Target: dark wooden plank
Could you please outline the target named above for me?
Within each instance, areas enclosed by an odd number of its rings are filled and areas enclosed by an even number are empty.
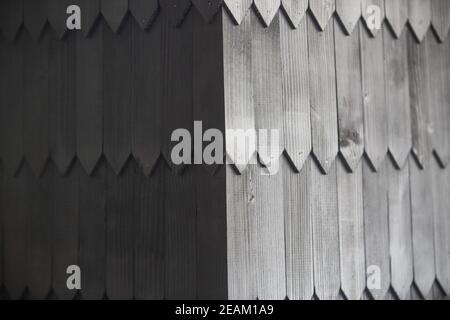
[[[158,10],[158,0],[129,0],[129,8],[130,12],[134,17],[139,25],[143,29],[147,29],[151,25],[157,14]]]
[[[341,289],[347,299],[352,300],[360,300],[366,285],[365,258],[364,233],[363,198],[363,187],[362,164],[358,164],[353,173],[349,172],[341,161],[337,161],[337,192],[339,229]]]
[[[283,9],[288,20],[293,28],[297,28],[301,21],[302,21],[305,14],[308,8],[308,0],[282,0],[281,2],[281,6]]]
[[[328,172],[333,164],[338,151],[337,105],[336,104],[336,84],[335,65],[334,42],[334,24],[330,23],[323,32],[319,32],[312,18],[308,18],[308,41],[309,63],[311,110],[312,139],[313,153],[321,168],[324,172]],[[312,3],[310,0],[310,7]]]
[[[139,169],[135,183],[134,202],[136,210],[136,218],[134,223],[135,241],[134,268],[134,297],[137,299],[164,299],[164,275],[165,243],[164,230],[165,226],[164,203],[164,162],[160,160],[152,175],[148,178]]]
[[[47,21],[47,13],[48,15],[47,6],[47,0],[35,1],[37,0],[23,0],[23,15],[24,25],[33,39],[36,41],[39,39],[43,31],[45,25]]]
[[[128,9],[128,4],[129,0],[101,0],[101,13],[108,25],[114,33],[118,32],[124,22]]]
[[[389,151],[398,168],[402,168],[405,164],[407,158],[412,146],[411,125],[409,82],[407,46],[407,36],[406,32],[399,36],[399,39],[395,39],[391,32],[385,27],[383,31],[384,47],[385,79],[388,128]]]
[[[5,220],[4,220],[6,208],[5,202],[6,180],[6,176],[3,164],[0,162],[0,285],[4,286],[4,256],[5,258],[4,251],[4,246]]]
[[[195,190],[194,169],[192,166],[187,166],[182,175],[178,175],[166,166],[164,176],[165,181],[164,192],[164,207],[165,225],[164,229],[165,239],[165,298],[170,299],[196,299],[196,294],[197,272],[196,241],[197,237],[196,224]]]
[[[48,132],[49,122],[48,112],[49,98],[49,89],[48,85],[49,75],[48,63],[49,47],[49,42],[53,36],[51,32],[45,32],[45,34],[39,42],[35,42],[30,39],[24,39],[25,43],[24,50],[24,70],[26,70],[24,77],[24,97],[23,120],[23,140],[25,157],[36,175],[40,175],[49,156],[49,136]]]
[[[343,32],[337,21],[335,23],[335,36],[336,76],[339,135],[339,142],[340,152],[346,164],[352,171],[357,169],[364,151],[364,125],[363,102],[361,83],[361,66],[360,43],[360,28],[359,24],[350,36],[346,36]]]
[[[368,28],[368,19],[372,18],[373,12],[374,11],[368,10],[371,5],[374,5],[380,7],[381,21],[383,21],[385,17],[385,0],[361,0],[361,5],[362,17],[363,21],[365,24],[367,32],[369,32],[371,36],[376,36],[378,33],[379,29],[375,28]]]
[[[410,183],[411,201],[412,223],[413,257],[414,267],[414,281],[422,296],[428,296],[432,287],[436,275],[435,270],[433,210],[433,196],[431,192],[432,184],[431,164],[427,161],[424,166],[424,169],[421,170],[415,161],[410,157],[409,165],[410,171]]]
[[[124,25],[120,35],[116,34],[107,28],[103,28],[103,127],[103,146],[104,154],[114,170],[118,174],[125,164],[131,153],[131,131],[132,131],[130,106],[132,103],[132,50],[131,46],[132,32],[132,25],[131,21],[127,21]]]
[[[94,28],[99,17],[100,11],[100,0],[72,0],[72,3],[79,6],[82,11],[82,16],[81,23],[82,33],[86,36],[90,35]]]
[[[301,20],[297,26],[297,30],[292,30],[289,25],[287,20],[280,16],[280,34],[281,56],[282,80],[282,94],[283,116],[282,137],[284,137],[285,154],[298,172],[303,166],[312,149],[311,134],[310,105],[309,84],[308,54],[307,43],[307,22],[306,18]]]
[[[448,253],[450,250],[450,236],[449,232],[450,228],[450,201],[447,192],[450,181],[450,170],[440,168],[436,161],[431,161],[431,168],[433,176],[433,186],[432,191],[433,197],[434,219],[434,236],[436,279],[447,294],[450,295],[450,257]]]
[[[390,0],[385,2],[385,9],[386,19],[389,25],[394,33],[396,38],[400,38],[403,30],[408,19],[408,0]]]
[[[373,168],[377,169],[385,158],[388,150],[388,122],[386,121],[387,109],[386,104],[385,89],[383,50],[383,38],[381,33],[373,39],[367,31],[362,28],[360,34],[361,38],[361,53],[362,75],[363,104],[364,108],[365,152]]]
[[[412,139],[413,145],[412,151],[418,162],[422,167],[426,161],[427,162],[432,151],[431,113],[430,108],[430,98],[431,100],[430,89],[429,56],[427,43],[433,35],[429,32],[423,45],[417,43],[412,34],[408,33],[408,60],[409,74],[410,94],[411,116]]]
[[[79,173],[79,201],[78,205],[79,211],[79,265],[82,272],[81,295],[83,299],[101,299],[105,293],[106,277],[105,273],[106,267],[106,200],[105,161],[89,176],[83,169]]]
[[[161,128],[162,106],[162,91],[161,76],[162,72],[161,63],[162,59],[161,52],[161,37],[162,19],[157,19],[154,24],[148,32],[142,30],[133,21],[132,40],[132,68],[133,72],[132,108],[132,152],[134,157],[143,170],[145,174],[149,174],[154,166],[161,152]]]
[[[251,40],[251,23],[252,15],[247,15],[239,27],[234,26],[230,17],[223,12],[223,31],[224,43],[223,47],[224,65],[224,80],[225,120],[226,134],[241,129],[250,133],[255,133],[255,114],[253,96],[251,51],[252,49]],[[246,144],[227,137],[226,140],[226,149],[228,158],[238,169],[241,172],[245,169],[249,161],[256,152],[256,141],[249,140]]]
[[[224,0],[227,9],[230,14],[231,18],[233,19],[236,24],[241,24],[248,12],[253,2],[253,0]]]
[[[360,0],[336,0],[336,13],[343,27],[345,33],[348,35],[352,34],[353,31],[357,25],[359,20],[361,16],[361,9]]]
[[[109,299],[129,299],[133,298],[134,258],[135,233],[134,224],[136,214],[135,202],[134,202],[136,183],[136,163],[133,161],[129,161],[120,175],[118,175],[107,166],[106,179],[106,294]]]
[[[159,2],[163,13],[173,27],[180,26],[187,14],[191,6],[191,0],[160,0]]]
[[[391,162],[387,160],[388,164],[388,200],[389,222],[389,235],[391,278],[391,285],[397,296],[401,299],[406,299],[410,293],[410,289],[413,279],[413,262],[411,224],[410,187],[409,182],[409,173],[408,162],[402,169],[397,170]]]
[[[256,12],[262,21],[265,27],[270,26],[270,25],[273,19],[277,14],[279,8],[281,4],[281,0],[254,0],[254,7]]]
[[[286,283],[287,295],[290,300],[309,300],[313,297],[314,289],[313,262],[312,221],[310,209],[310,185],[311,165],[312,159],[308,157],[299,174],[294,174],[286,161],[281,160],[281,165],[283,177],[283,191],[285,234],[286,266]]]
[[[310,207],[312,219],[313,237],[314,277],[315,289],[315,293],[319,299],[324,300],[335,299],[338,295],[340,288],[340,265],[339,238],[337,180],[336,162],[334,162],[327,175],[323,174],[317,164],[311,164],[310,197]]]
[[[50,156],[56,164],[61,173],[65,173],[72,163],[76,153],[76,75],[76,62],[75,58],[76,50],[76,35],[72,33],[63,41],[52,39],[49,43],[49,81],[48,85],[49,95],[49,146]]]
[[[408,0],[408,20],[414,35],[419,42],[423,40],[430,26],[431,20],[431,0]]]
[[[92,36],[84,39],[81,33],[77,33],[76,58],[76,126],[77,156],[80,162],[88,174],[92,173],[102,153],[103,143],[103,30],[105,27],[105,23],[101,22]]]
[[[446,0],[432,0],[431,5],[431,15],[432,25],[440,41],[444,42],[448,34],[450,27],[450,2]]]
[[[363,161],[363,188],[364,210],[364,227],[366,255],[366,271],[376,267],[380,272],[380,287],[367,288],[371,297],[377,299],[383,299],[388,291],[390,284],[389,247],[388,202],[387,179],[387,171],[385,161],[379,168],[378,172],[373,171],[367,161]]]
[[[203,18],[204,22],[211,22],[211,21],[221,9],[223,1],[224,0],[212,0],[207,2],[202,0],[192,0],[193,5],[194,5]]]
[[[62,39],[68,30],[66,24],[67,19],[68,15],[66,11],[69,6],[73,4],[73,0],[47,0],[47,11],[48,21],[50,25],[53,29],[59,39]],[[84,12],[82,10],[82,15]]]
[[[309,8],[312,15],[319,26],[320,30],[324,31],[327,25],[335,10],[335,0],[309,0]]]
[[[23,22],[23,0],[5,0],[0,2],[0,29],[3,36],[10,41],[14,40],[16,37]]]

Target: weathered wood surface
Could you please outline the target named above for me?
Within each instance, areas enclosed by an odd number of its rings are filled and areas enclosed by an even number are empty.
[[[431,0],[431,13],[432,25],[437,35],[442,43],[446,38],[450,28],[450,2],[445,0]]]
[[[315,21],[319,25],[320,30],[324,31],[335,9],[335,0],[309,0],[309,8]]]
[[[367,32],[373,37],[377,36],[380,30],[376,28],[369,28],[369,22],[375,22],[371,20],[375,17],[374,16],[375,12],[371,6],[375,6],[379,8],[380,10],[380,17],[382,22],[385,17],[385,0],[361,0],[361,4],[362,18],[365,24]]]
[[[133,16],[136,20],[141,29],[148,29],[152,23],[157,14],[159,5],[158,4],[158,0],[129,0],[129,11]]]
[[[353,31],[357,25],[362,13],[361,10],[360,0],[336,0],[336,12],[342,25],[345,32],[348,35],[352,34]]]
[[[100,0],[101,2],[100,7],[101,5],[101,11],[102,15],[110,28],[114,33],[117,33],[121,27],[128,10],[128,0]]]
[[[278,10],[281,4],[281,0],[254,0],[253,2],[257,13],[265,26],[270,26],[271,23],[275,16],[276,15],[278,15]]]
[[[298,24],[299,25],[303,18],[308,8],[308,0],[282,0],[281,5],[287,17],[290,22],[292,27],[297,28]]]
[[[390,0],[385,2],[385,13],[387,21],[389,25],[393,31],[397,39],[402,34],[408,19],[408,3],[407,5],[408,0]]]
[[[408,0],[408,20],[414,35],[419,42],[423,40],[431,22],[431,0]]]

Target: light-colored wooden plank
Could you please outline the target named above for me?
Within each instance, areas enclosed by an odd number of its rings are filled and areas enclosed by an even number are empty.
[[[357,26],[353,33],[349,36],[344,35],[339,23],[335,21],[335,44],[336,66],[337,97],[338,113],[339,137],[339,143],[340,153],[348,166],[352,171],[357,169],[364,151],[364,124],[363,103],[361,83],[362,74],[361,69],[360,40],[360,26]]]
[[[253,0],[224,0],[224,2],[229,13],[235,24],[241,24],[248,12],[253,2]]]
[[[391,32],[386,27],[383,31],[384,47],[384,52],[386,99],[387,110],[389,151],[398,168],[402,168],[405,163],[412,146],[410,106],[409,80],[408,67],[407,40],[406,32],[400,35],[399,39],[395,39]]]
[[[361,163],[356,167],[353,173],[349,172],[341,161],[337,161],[337,185],[339,225],[340,261],[341,288],[347,299],[352,300],[360,300],[366,284],[365,273],[365,258],[364,235],[362,167]]]
[[[334,42],[334,24],[330,23],[323,32],[319,32],[312,18],[308,17],[308,32],[309,66],[311,109],[312,143],[314,156],[319,163],[323,171],[328,172],[333,164],[338,151],[337,105],[336,104],[336,84],[335,65]]]
[[[408,0],[408,20],[414,35],[419,42],[423,40],[430,26],[431,20],[431,0]]]
[[[324,31],[335,10],[335,0],[309,0],[309,7],[313,17],[315,21],[318,25],[321,30]]]
[[[334,162],[327,175],[323,174],[316,163],[311,165],[310,196],[310,206],[313,230],[313,243],[314,273],[315,293],[319,299],[324,300],[335,299],[338,295],[340,288],[340,265],[339,240],[338,210],[337,191],[336,162]]]
[[[362,18],[365,23],[365,26],[368,27],[368,23],[369,19],[373,19],[374,18],[373,13],[374,15],[374,10],[369,10],[371,6],[377,6],[380,10],[380,17],[381,21],[383,21],[385,17],[385,0],[361,0],[361,4]],[[377,36],[379,29],[375,28],[366,28],[366,29],[371,35],[372,36]]]
[[[413,265],[412,246],[411,223],[410,189],[409,178],[409,171],[408,162],[400,171],[388,160],[388,183],[389,238],[390,256],[391,260],[390,264],[391,270],[391,285],[397,296],[401,299],[406,299],[410,294],[410,289],[413,279]]]
[[[270,25],[273,19],[278,12],[278,10],[281,4],[281,0],[254,0],[254,7],[256,12],[262,21],[262,22],[266,27]]]
[[[434,233],[433,230],[433,196],[430,191],[432,188],[432,174],[429,161],[424,164],[424,169],[420,169],[414,159],[410,157],[409,165],[410,171],[411,208],[412,216],[412,231],[414,271],[414,281],[421,294],[426,297],[429,293],[432,287],[435,277]]]
[[[387,182],[385,162],[380,166],[378,172],[374,172],[368,162],[363,160],[363,188],[364,210],[365,258],[366,256],[366,267],[368,284],[367,288],[372,298],[377,299],[383,299],[388,291],[390,284],[389,249],[388,201]],[[380,272],[372,273],[368,273],[376,270]]]
[[[450,2],[447,0],[431,0],[431,13],[432,25],[437,35],[441,42],[444,42],[448,34],[450,27]]]
[[[282,0],[281,3],[282,3],[282,7],[292,27],[297,28],[304,16],[308,7],[308,0]]]
[[[389,0],[385,2],[385,9],[386,19],[394,33],[397,39],[399,38],[403,31],[406,23],[408,19],[408,0]]]
[[[347,35],[351,34],[357,25],[359,20],[361,17],[361,0],[336,0],[336,12],[339,19],[342,24],[344,30]]]

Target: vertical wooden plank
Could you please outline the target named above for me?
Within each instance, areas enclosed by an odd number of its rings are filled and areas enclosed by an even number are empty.
[[[224,0],[224,2],[228,11],[229,12],[231,17],[236,24],[241,24],[248,12],[253,2],[253,0]]]
[[[303,19],[304,16],[308,8],[309,2],[308,0],[282,0],[281,5],[286,15],[286,17],[289,21],[291,25],[293,28],[297,28],[300,23]]]
[[[211,22],[216,15],[221,9],[223,1],[224,0],[214,0],[207,2],[200,0],[192,0],[192,2],[202,17],[205,22]]]
[[[164,223],[165,219],[164,212],[164,162],[160,160],[152,175],[148,178],[138,169],[136,184],[135,183],[134,201],[136,208],[136,217],[134,226],[135,238],[134,273],[134,297],[137,299],[164,299],[164,260],[165,256],[164,247]]]
[[[105,162],[104,160],[101,165],[89,176],[84,170],[80,170],[79,177],[79,201],[78,205],[79,211],[79,265],[82,271],[82,282],[81,295],[83,299],[101,299],[105,293],[106,285],[106,186],[105,175],[106,171]]]
[[[103,126],[103,130],[104,142],[103,143],[104,155],[111,165],[116,174],[120,172],[131,154],[131,112],[129,107],[132,103],[132,70],[131,35],[132,25],[131,21],[126,21],[120,34],[116,34],[107,28],[103,28],[103,93]]]
[[[13,41],[16,37],[23,22],[23,0],[5,0],[0,3],[0,29],[3,36],[10,41]]]
[[[69,6],[73,4],[72,0],[47,0],[47,15],[49,24],[57,35],[58,39],[62,39],[68,30],[66,24],[67,18],[68,16],[66,11]]]
[[[409,81],[408,67],[407,46],[407,34],[403,33],[397,40],[386,27],[383,31],[384,47],[384,52],[386,99],[388,122],[388,139],[389,151],[398,168],[403,168],[412,147],[410,104]]]
[[[385,2],[385,11],[386,19],[394,34],[396,38],[400,38],[400,36],[408,19],[408,0],[390,0]]]
[[[81,22],[82,34],[87,37],[91,34],[98,19],[100,12],[100,0],[72,0],[72,4],[78,5],[82,10],[82,18]]]
[[[338,207],[339,229],[340,267],[341,283],[341,288],[347,299],[352,300],[360,300],[366,284],[365,273],[364,220],[363,211],[363,194],[362,171],[362,166],[360,163],[355,169],[353,173],[348,172],[342,161],[337,161],[337,195]]]
[[[315,293],[320,300],[336,299],[340,289],[340,265],[339,240],[338,210],[337,193],[337,181],[336,164],[332,165],[328,174],[324,175],[316,164],[311,164],[311,178],[310,182],[311,194],[310,207],[312,219],[313,233],[314,278],[315,286]]]
[[[380,29],[374,28],[368,28],[368,20],[372,18],[373,14],[373,10],[371,10],[370,6],[377,6],[380,10],[381,17],[380,17],[382,22],[383,21],[385,17],[385,0],[361,0],[362,19],[365,24],[366,28],[366,31],[373,37],[375,37]]]
[[[49,136],[48,129],[49,125],[48,112],[49,96],[48,77],[49,73],[48,66],[49,42],[53,35],[51,32],[46,32],[42,39],[37,42],[32,41],[25,31],[24,36],[27,35],[25,39],[24,54],[24,87],[23,132],[23,143],[25,156],[35,174],[40,175],[48,158],[49,146]]]
[[[434,226],[435,267],[437,280],[446,293],[450,295],[450,257],[448,253],[450,250],[450,236],[449,232],[450,228],[450,201],[447,192],[450,181],[450,170],[446,169],[441,169],[435,161],[431,161],[431,168],[433,176],[433,185],[432,192],[433,196]]]
[[[383,299],[387,293],[390,283],[389,253],[388,196],[387,187],[386,166],[384,163],[379,168],[378,172],[374,172],[366,161],[363,161],[363,188],[364,210],[364,226],[366,257],[366,270],[373,268],[379,270],[380,282],[380,287],[368,288],[372,298],[377,299]]]
[[[450,3],[446,0],[431,0],[431,13],[432,25],[440,41],[444,42],[448,34],[450,27]]]
[[[434,233],[433,220],[433,196],[430,192],[432,185],[431,165],[430,162],[426,162],[422,171],[414,160],[411,157],[409,162],[410,174],[411,205],[412,219],[412,231],[414,271],[414,281],[422,296],[426,297],[430,293],[435,277]]]
[[[134,256],[135,232],[134,234],[135,208],[134,200],[136,181],[136,164],[133,160],[127,163],[122,173],[118,175],[108,167],[106,174],[106,292],[109,299],[129,299],[133,298]]]
[[[103,31],[106,27],[104,22],[101,22],[91,37],[84,38],[80,33],[77,33],[76,58],[76,108],[77,156],[80,162],[88,174],[92,173],[102,153],[103,141]]]
[[[296,30],[292,30],[288,24],[287,19],[280,17],[280,34],[281,56],[282,84],[282,95],[283,117],[282,135],[284,139],[285,154],[297,171],[301,170],[311,150],[311,131],[310,108],[309,81],[307,38],[307,19],[302,19],[298,24]]]
[[[47,4],[48,0],[43,0],[39,1],[33,0],[23,0],[23,13],[24,25],[33,39],[33,40],[38,41],[42,33],[44,28],[47,21]]]
[[[356,27],[361,16],[361,9],[360,0],[336,0],[336,12],[343,27],[343,31],[348,35],[352,34],[355,27]]]
[[[75,84],[76,76],[76,63],[75,59],[76,45],[76,35],[71,32],[64,41],[53,39],[49,42],[49,107],[49,143],[50,155],[61,173],[65,173],[71,165],[76,153],[76,88]]]
[[[383,43],[382,33],[373,39],[366,30],[361,30],[360,34],[361,38],[362,83],[364,114],[365,144],[365,153],[373,168],[377,170],[383,160],[384,160],[388,150],[388,123],[386,119],[387,110],[386,103],[384,76]]]
[[[5,229],[4,231],[5,225],[5,211],[6,207],[5,202],[6,178],[5,172],[4,171],[4,167],[2,163],[0,163],[0,286],[4,287],[5,283],[4,282],[4,247],[5,237],[4,238]],[[4,289],[1,290],[4,292]]]
[[[144,30],[148,28],[151,25],[157,14],[158,8],[158,0],[129,0],[129,8],[130,12],[134,17],[139,26]]]
[[[299,174],[295,174],[285,160],[282,160],[283,188],[284,217],[285,225],[286,275],[287,296],[291,300],[310,300],[314,292],[313,261],[312,222],[310,207],[311,191],[310,186],[311,164],[312,159],[308,157]]]
[[[223,14],[223,34],[224,40],[223,53],[224,57],[225,101],[225,112],[226,134],[231,131],[240,129],[251,133],[255,131],[255,113],[253,99],[252,70],[251,53],[252,49],[251,38],[251,21],[252,15],[247,15],[240,26],[234,26],[230,18],[225,14]],[[246,168],[247,164],[256,151],[256,141],[250,141],[246,143],[240,143],[226,137],[226,149],[228,158],[241,172]]]
[[[339,22],[335,22],[335,45],[336,67],[337,100],[338,110],[339,142],[340,152],[348,168],[352,171],[357,169],[364,151],[364,124],[363,103],[361,83],[361,63],[359,25],[350,36],[345,36],[338,23]]]
[[[180,176],[166,167],[165,172],[164,203],[165,213],[165,260],[165,298],[170,299],[196,299],[196,270],[197,266],[196,259],[196,240],[197,236],[196,227],[195,188],[193,166],[185,167],[184,171]]]
[[[129,0],[101,0],[101,11],[102,15],[107,23],[114,33],[117,33],[121,27],[123,23],[128,10],[128,4]]]
[[[183,22],[188,12],[192,5],[190,0],[159,0],[162,11],[172,27],[179,27]]]
[[[335,0],[309,0],[309,8],[311,12],[321,31],[325,30],[328,23],[335,10]]]
[[[142,31],[136,23],[132,22],[132,55],[133,84],[132,97],[132,152],[135,159],[143,170],[145,174],[149,174],[157,161],[161,151],[161,120],[162,108],[161,59],[161,37],[162,19],[157,19],[149,31]]]
[[[431,20],[431,0],[408,0],[408,20],[414,35],[419,42],[423,40],[430,26]]]
[[[410,189],[409,182],[409,171],[408,162],[400,171],[388,160],[388,200],[389,222],[389,235],[391,278],[391,284],[394,291],[400,299],[406,299],[410,293],[410,289],[413,279],[413,260],[412,246],[411,223]]]
[[[422,44],[417,43],[411,34],[408,34],[408,59],[411,109],[411,125],[412,131],[413,153],[421,167],[428,160],[432,151],[432,121],[430,113],[430,99],[429,58],[427,43],[433,35],[430,32]]]
[[[254,7],[257,13],[266,27],[270,25],[273,19],[277,14],[279,8],[281,4],[281,0],[254,0]]]
[[[316,26],[310,17],[308,20],[308,41],[309,63],[311,110],[312,141],[313,149],[313,153],[320,166],[322,171],[326,173],[331,169],[338,151],[337,105],[336,104],[336,83],[335,66],[334,43],[334,24],[330,23],[323,32],[318,31]],[[312,3],[310,0],[310,7]]]

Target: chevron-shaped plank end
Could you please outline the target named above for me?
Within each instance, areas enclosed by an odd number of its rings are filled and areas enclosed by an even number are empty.
[[[0,29],[2,34],[6,40],[11,41],[15,40],[23,22],[23,0],[4,0],[0,2]]]
[[[309,0],[309,8],[315,21],[316,21],[321,31],[324,31],[335,10],[335,0]]]
[[[403,169],[406,164],[411,149],[409,148],[402,150],[394,150],[396,151],[389,149],[388,151],[390,158],[397,169]]]
[[[244,18],[248,12],[252,4],[253,0],[224,0],[225,6],[225,7],[229,13],[235,23],[235,24],[239,25],[244,19]]]
[[[33,40],[38,41],[42,34],[44,28],[47,22],[47,7],[46,2],[42,2],[34,0],[24,0],[24,24],[31,36]]]
[[[205,22],[211,22],[215,16],[219,11],[222,5],[224,0],[211,0],[207,1],[203,0],[192,0],[193,5],[194,5],[199,12]]]
[[[330,173],[330,172],[334,166],[334,163],[337,155],[337,151],[334,155],[321,155],[322,152],[318,152],[313,149],[312,156],[314,160],[322,174],[326,174]]]
[[[300,173],[303,168],[307,159],[308,159],[310,151],[288,151],[286,148],[283,154],[286,159],[296,173]]]
[[[77,158],[87,175],[90,176],[92,175],[98,166],[101,157],[100,154],[96,157],[92,158],[90,154],[85,154],[85,152],[77,152]]]
[[[417,41],[422,42],[430,26],[431,20],[431,5],[429,0],[408,0],[408,13],[409,17],[408,21],[412,31]]]
[[[361,16],[361,9],[360,0],[336,0],[336,12],[339,19],[341,23],[344,28],[346,34],[349,35],[352,33],[359,20]]]
[[[125,19],[125,17],[128,11],[128,0],[101,0],[101,10],[102,14],[106,21],[109,26],[114,33],[117,33],[122,25]]]
[[[158,0],[129,0],[129,8],[130,12],[136,20],[140,27],[144,30],[148,29],[156,17],[158,12],[159,5],[158,4]]]
[[[226,161],[226,163],[232,165],[235,170],[238,174],[242,175],[250,164],[257,163],[257,157],[256,146],[254,150],[254,151],[251,152],[249,157],[246,159],[241,159],[238,157],[234,156],[234,152],[227,152]]]
[[[278,10],[281,4],[280,0],[254,0],[254,4],[255,10],[257,14],[260,18],[264,25],[266,27],[270,26],[271,23],[273,19],[278,12]]]
[[[48,19],[49,23],[52,27],[56,34],[59,39],[63,38],[68,30],[66,25],[67,13],[67,8],[71,5],[72,1],[70,0],[48,0]]]
[[[376,153],[372,151],[366,149],[364,153],[364,157],[372,170],[376,172],[378,172],[382,166],[387,154],[387,150],[384,152],[378,152]]]
[[[308,7],[308,0],[282,0],[281,5],[281,7],[290,24],[292,28],[297,28],[304,16]]]
[[[450,1],[446,0],[433,0],[431,3],[431,7],[432,25],[440,41],[443,42],[447,36],[450,28]]]
[[[376,6],[379,8],[380,12],[380,18],[381,22],[383,21],[385,17],[385,13],[384,0],[361,0],[361,7],[362,17],[367,30],[372,37],[376,37],[380,29],[374,28],[370,28],[369,25],[369,19],[372,19],[372,17],[376,13],[372,10],[370,10],[372,6]]]
[[[402,32],[407,22],[408,18],[408,7],[407,0],[391,0],[385,2],[385,11],[386,19],[394,34],[396,38],[400,38]]]
[[[180,26],[190,9],[192,4],[190,0],[160,0],[160,5],[163,13],[168,16],[170,24],[175,27]]]
[[[364,147],[355,145],[351,148],[342,148],[339,152],[340,157],[341,159],[344,163],[346,168],[352,172],[356,172],[354,171],[358,169],[361,159],[364,153]]]

